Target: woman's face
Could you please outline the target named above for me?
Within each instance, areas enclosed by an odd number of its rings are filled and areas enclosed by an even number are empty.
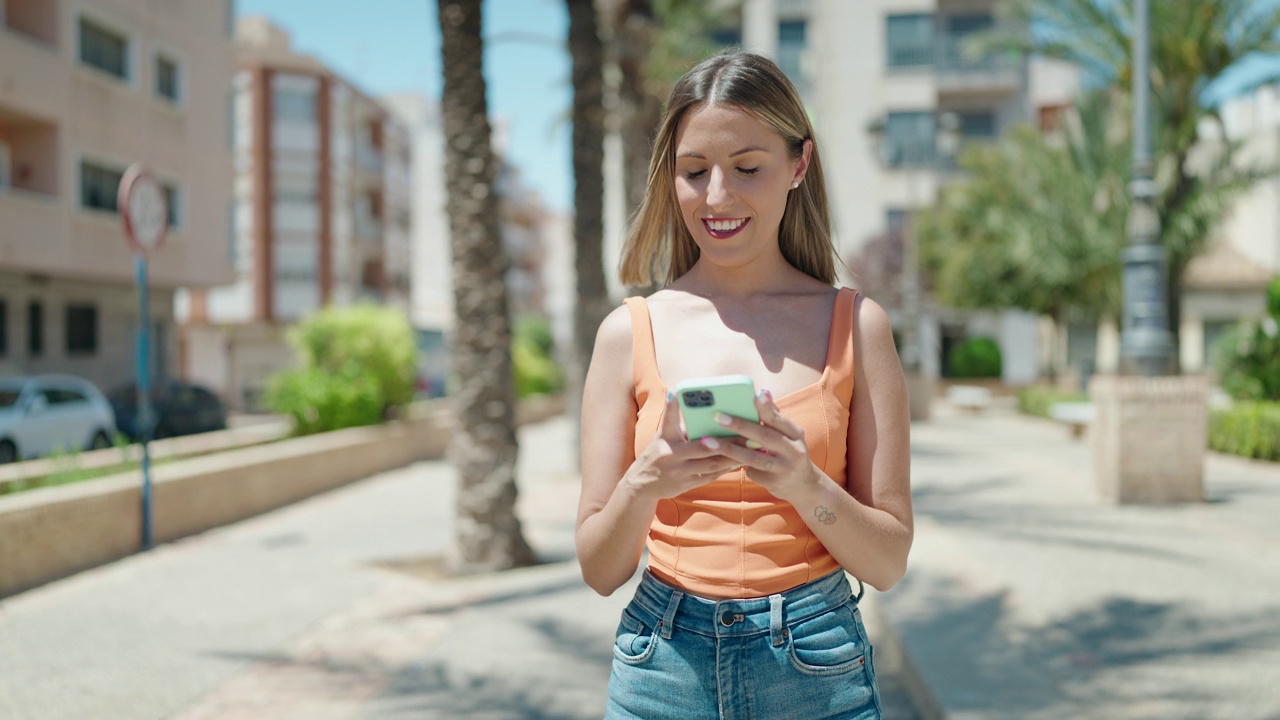
[[[779,227],[793,181],[802,181],[813,143],[806,141],[801,157],[794,159],[789,156],[783,137],[748,113],[735,107],[715,104],[702,104],[689,109],[681,121],[676,134],[675,190],[683,219],[703,257],[719,265],[741,266],[767,252],[777,252]]]

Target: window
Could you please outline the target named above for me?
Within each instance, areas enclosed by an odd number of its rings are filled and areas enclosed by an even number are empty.
[[[0,299],[0,356],[6,355],[8,350],[7,344],[8,338],[8,309],[6,300]]]
[[[62,387],[45,388],[41,391],[49,405],[57,405],[77,403],[84,403],[88,401],[86,396],[79,391],[73,389]]]
[[[966,139],[973,138],[995,138],[997,134],[995,112],[985,111],[983,112],[963,112],[959,113],[961,136]]]
[[[167,221],[170,228],[175,228],[180,226],[181,212],[181,194],[177,186],[170,183],[161,183],[165,198],[167,214]]]
[[[887,17],[886,28],[886,67],[895,68],[930,66],[933,62],[934,34],[933,16],[928,14],[914,14],[910,15],[892,15]]]
[[[81,17],[79,21],[79,57],[81,62],[123,80],[129,80],[128,66],[129,42],[127,37],[87,18]]]
[[[274,117],[278,120],[289,120],[309,122],[314,121],[316,114],[315,97],[313,93],[289,89],[283,89],[277,88],[273,94]]]
[[[43,354],[43,307],[40,301],[31,301],[28,305],[28,356],[37,358]]]
[[[98,345],[98,315],[96,306],[87,304],[71,304],[66,307],[65,327],[66,331],[66,351],[68,355],[91,355],[96,353]]]
[[[118,212],[117,201],[119,186],[124,172],[86,161],[82,161],[80,174],[81,186],[81,207],[114,212]]]
[[[888,164],[893,167],[914,166],[929,166],[935,163],[937,152],[935,130],[935,115],[930,112],[890,112],[887,118],[885,130],[885,139]]]
[[[180,91],[179,86],[180,80],[178,63],[172,59],[163,55],[157,55],[155,66],[155,91],[158,96],[166,98],[174,103],[178,103],[180,99]]]
[[[0,191],[11,186],[11,147],[6,143],[0,140]]]
[[[806,47],[806,21],[787,21],[779,23],[778,50],[778,65],[798,89],[803,89],[806,85],[803,73],[802,60]]]
[[[991,29],[994,25],[992,15],[986,14],[951,16],[946,20],[946,35],[941,45],[945,57],[944,64],[947,68],[960,69],[979,69],[992,65],[992,57],[974,57],[966,52],[966,41],[974,35]]]

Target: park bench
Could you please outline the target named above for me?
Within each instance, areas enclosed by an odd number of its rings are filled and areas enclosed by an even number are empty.
[[[1083,436],[1084,431],[1093,420],[1095,415],[1094,405],[1090,402],[1058,402],[1050,405],[1049,414],[1050,418],[1069,427],[1072,437],[1077,439]]]
[[[992,392],[987,388],[978,386],[954,385],[949,388],[946,393],[946,399],[953,407],[971,413],[977,413],[989,407],[992,402]]]

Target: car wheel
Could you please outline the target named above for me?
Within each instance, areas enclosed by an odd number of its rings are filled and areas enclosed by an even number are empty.
[[[111,440],[104,431],[98,431],[94,436],[89,447],[90,450],[95,450],[108,448],[112,446]]]
[[[10,441],[0,441],[0,464],[4,464],[13,462],[17,460],[17,453],[16,446]]]

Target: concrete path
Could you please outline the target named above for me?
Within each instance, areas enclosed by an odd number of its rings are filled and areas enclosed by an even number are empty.
[[[1094,493],[1089,443],[1070,440],[1064,427],[995,410],[978,415],[951,413],[943,404],[929,423],[913,426],[913,483],[917,528],[909,573],[901,584],[878,600],[910,662],[915,698],[928,718],[1099,718],[1280,719],[1280,466],[1211,454],[1206,462],[1208,503],[1173,507],[1103,507]]]
[[[0,719],[22,720],[178,718],[182,720],[284,718],[313,720],[363,718],[587,719],[603,715],[614,628],[632,587],[602,599],[583,584],[573,554],[573,528],[579,485],[569,454],[574,449],[571,424],[560,418],[521,429],[521,513],[529,540],[549,562],[535,568],[466,579],[440,579],[434,564],[451,538],[456,476],[445,462],[424,463],[378,476],[272,513],[172,544],[0,602]],[[892,671],[880,672],[889,720],[916,719]]]

